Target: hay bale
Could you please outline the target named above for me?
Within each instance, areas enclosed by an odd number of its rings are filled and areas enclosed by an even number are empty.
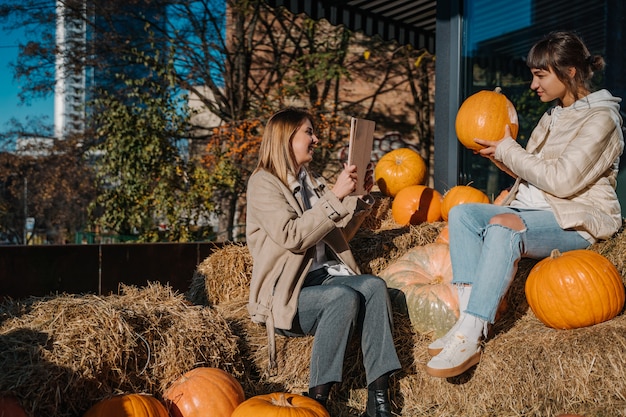
[[[361,226],[362,229],[375,230],[383,230],[397,227],[392,217],[391,212],[392,198],[385,196],[380,193],[371,193],[375,198],[375,202],[370,213],[363,222]]]
[[[602,254],[614,264],[622,277],[626,276],[626,219],[619,232],[615,234],[612,238],[592,245],[590,249]]]
[[[182,296],[159,284],[152,284],[140,289],[124,286],[120,295],[103,296],[85,295],[64,295],[30,299],[0,305],[3,319],[0,328],[0,393],[10,393],[16,395],[31,415],[66,416],[82,415],[96,401],[117,393],[144,392],[159,396],[169,384],[183,373],[197,366],[219,367],[241,378],[243,372],[242,359],[238,350],[237,337],[232,334],[224,318],[215,309],[190,305]]]
[[[194,274],[187,297],[193,304],[204,305],[213,305],[239,299],[247,299],[249,294],[249,284],[252,272],[252,258],[246,245],[241,243],[228,243],[207,257],[197,268]]]
[[[220,304],[215,307],[222,314],[242,343],[240,348],[250,362],[247,371],[252,375],[256,375],[258,379],[251,385],[243,388],[248,392],[257,391],[261,393],[266,393],[269,387],[273,390],[280,390],[299,393],[308,390],[309,362],[313,338],[308,336],[292,338],[276,335],[276,346],[279,374],[272,376],[267,373],[269,361],[267,332],[265,326],[252,322],[246,308],[247,300],[234,300]]]

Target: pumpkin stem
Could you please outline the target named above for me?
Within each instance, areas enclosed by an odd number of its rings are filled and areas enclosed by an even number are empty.
[[[561,254],[559,250],[557,249],[553,249],[551,252],[550,257],[551,259],[555,259],[561,256]]]
[[[275,401],[273,398],[272,402],[273,404],[278,406],[281,407],[292,407],[292,404],[289,402],[284,393],[280,393],[279,397]]]
[[[501,93],[502,90],[500,86],[496,86],[498,87],[495,87],[494,91],[497,93]]]

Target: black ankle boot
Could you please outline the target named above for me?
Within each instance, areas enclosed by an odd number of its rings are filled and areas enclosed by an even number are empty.
[[[326,409],[327,409],[328,396],[326,396],[319,394],[312,395],[312,394],[307,392],[303,392],[302,395],[314,399],[319,403]]]
[[[328,398],[327,396],[323,396],[319,394],[318,394],[313,398],[318,402],[326,409],[327,409],[327,404]]]
[[[392,417],[391,411],[391,407],[388,394],[388,390],[368,390],[368,397],[367,401],[366,412],[360,417]]]

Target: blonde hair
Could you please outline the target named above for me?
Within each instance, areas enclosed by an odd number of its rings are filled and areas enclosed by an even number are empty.
[[[574,98],[578,101],[580,89],[592,90],[591,81],[595,71],[604,70],[605,62],[601,55],[591,55],[588,49],[580,37],[576,33],[565,31],[551,32],[533,46],[528,53],[526,63],[530,69],[536,68],[547,71],[552,70],[560,81],[567,86],[568,91],[572,93]],[[569,76],[569,68],[576,68],[574,77]]]
[[[300,109],[291,107],[279,111],[273,114],[268,121],[265,127],[259,150],[259,157],[258,164],[255,171],[262,169],[271,173],[277,177],[286,185],[288,185],[288,176],[290,172],[293,176],[297,175],[296,168],[297,167],[296,158],[292,148],[292,140],[296,133],[307,119],[313,124],[313,118],[307,111]]]

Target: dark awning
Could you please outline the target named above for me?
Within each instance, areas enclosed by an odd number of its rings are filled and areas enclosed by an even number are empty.
[[[410,44],[419,49],[425,48],[430,52],[435,53],[436,0],[265,0],[272,7],[283,7],[295,14],[303,13],[314,19],[325,19],[334,25],[343,25],[354,31],[362,32],[369,36],[377,35],[386,40],[395,40],[402,44]]]

